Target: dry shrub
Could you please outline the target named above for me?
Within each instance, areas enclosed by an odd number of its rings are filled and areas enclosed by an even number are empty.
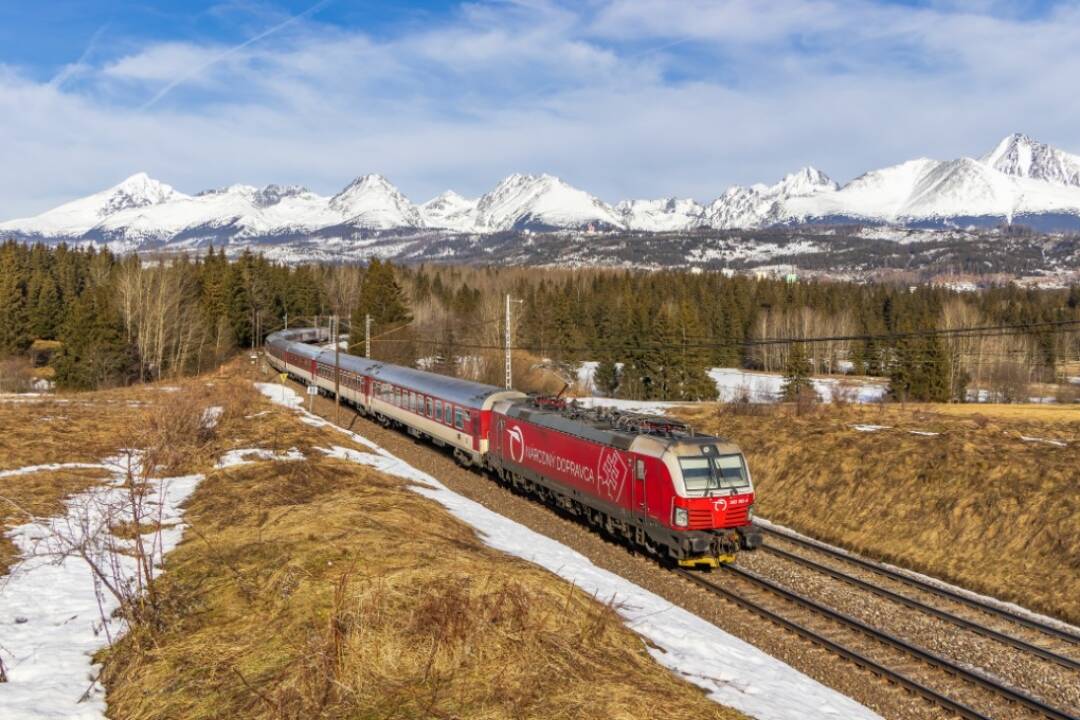
[[[744,448],[754,477],[762,516],[822,539],[1078,623],[1080,617],[1080,496],[1076,491],[1080,469],[1080,414],[1074,406],[980,406],[977,414],[969,405],[917,406],[915,412],[893,405],[857,406],[801,417],[791,413],[748,418],[725,411],[684,411],[685,418],[701,430],[731,438]],[[893,428],[876,432],[859,432],[850,427],[856,423],[871,423]],[[1066,442],[1066,447],[1038,441],[1022,441],[1021,436]],[[937,436],[914,435],[909,430],[937,432]]]

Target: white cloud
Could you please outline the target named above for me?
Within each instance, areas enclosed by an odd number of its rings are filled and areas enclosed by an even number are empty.
[[[0,65],[0,132],[5,170],[0,176],[0,218],[28,215],[111,184],[141,169],[187,192],[231,183],[304,183],[321,192],[334,192],[359,173],[382,172],[419,202],[450,186],[476,196],[512,171],[550,171],[610,200],[666,194],[712,199],[732,182],[772,181],[803,164],[813,164],[842,180],[870,168],[918,156],[979,155],[1014,129],[1080,152],[1080,96],[1071,91],[1080,67],[1080,10],[1071,2],[1042,17],[999,13],[995,8],[941,4],[920,8],[836,0],[792,0],[788,2],[617,0],[571,8],[546,2],[466,5],[443,25],[401,29],[384,37],[330,27],[305,18],[242,48],[179,42],[156,43],[104,62],[81,58],[77,82],[42,84]]]

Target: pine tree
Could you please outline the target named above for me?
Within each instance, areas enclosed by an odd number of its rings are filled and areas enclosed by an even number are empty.
[[[20,261],[21,249],[12,241],[0,246],[0,356],[23,352],[28,346],[31,340],[27,307],[25,270]]]
[[[106,286],[98,286],[87,291],[75,301],[62,334],[63,347],[53,362],[58,386],[74,389],[92,389],[108,385],[125,384],[137,378],[139,365],[136,349],[124,339],[124,325],[119,313],[113,306],[110,289]]]
[[[816,395],[811,378],[812,369],[806,353],[805,344],[801,342],[791,343],[785,368],[784,382],[782,388],[782,400],[787,401],[797,401],[809,398],[816,399]]]

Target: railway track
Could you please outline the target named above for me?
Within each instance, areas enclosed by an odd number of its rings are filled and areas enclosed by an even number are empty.
[[[933,595],[1007,623],[1025,628],[1058,643],[1058,647],[1080,652],[1080,634],[1033,617],[1010,611],[997,605],[901,572],[884,564],[841,551],[819,542],[780,531],[766,525],[758,524],[757,528],[769,536],[884,577],[921,592]],[[795,562],[851,577],[832,568],[799,555],[784,551],[770,543],[765,546],[769,552],[782,553],[788,559],[798,558]],[[1080,669],[1080,662],[1056,649],[1048,648],[1040,644],[1039,648],[1046,653],[1043,657],[1073,669]],[[986,631],[985,636],[1013,644],[998,635],[1006,635],[980,623],[970,623]],[[1015,638],[1030,647],[1034,644]],[[959,618],[955,613],[947,613],[952,617]],[[918,603],[923,607],[931,607],[924,603]],[[1034,654],[1041,653],[1024,648]],[[977,628],[968,628],[978,632]]]
[[[1074,716],[1047,704],[1029,694],[935,654],[775,583],[752,572],[733,566],[725,566],[722,572],[744,588],[742,592],[732,589],[728,583],[720,584],[692,571],[677,569],[676,574],[709,592],[724,598],[819,645],[869,671],[923,697],[949,712],[970,720],[1000,717],[1008,708],[1022,709],[1022,716],[1043,717],[1058,720],[1077,720]],[[941,674],[947,676],[948,689],[943,689],[940,684]],[[786,607],[787,612],[777,609],[778,603]]]
[[[1052,662],[1072,670],[1080,670],[1080,661],[1010,634],[1005,633],[947,611],[935,606],[875,584],[802,556],[771,545],[764,545],[762,550],[815,571],[923,613],[948,622],[975,633]]]

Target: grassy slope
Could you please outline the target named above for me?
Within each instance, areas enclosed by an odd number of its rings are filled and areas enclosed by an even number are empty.
[[[822,408],[798,418],[790,408],[758,408],[744,415],[722,406],[682,413],[696,428],[732,438],[745,449],[756,481],[760,515],[827,541],[933,575],[1080,623],[1080,432],[1080,408],[954,406]],[[858,423],[892,426],[888,431],[859,432],[851,426]],[[1021,440],[1021,436],[1068,441],[1068,447]],[[917,436],[909,430],[939,432],[938,436]]]
[[[612,610],[537,567],[490,550],[473,533],[436,504],[408,490],[403,481],[360,466],[321,456],[314,446],[351,445],[342,434],[302,424],[294,414],[263,401],[237,379],[207,401],[227,406],[213,446],[216,453],[232,447],[299,448],[308,459],[302,462],[263,462],[209,472],[188,505],[186,540],[169,557],[162,585],[167,609],[156,627],[137,631],[105,654],[110,717],[117,718],[625,718],[664,717],[736,718],[741,716],[706,699],[701,692],[655,664],[640,638],[625,628]]]

